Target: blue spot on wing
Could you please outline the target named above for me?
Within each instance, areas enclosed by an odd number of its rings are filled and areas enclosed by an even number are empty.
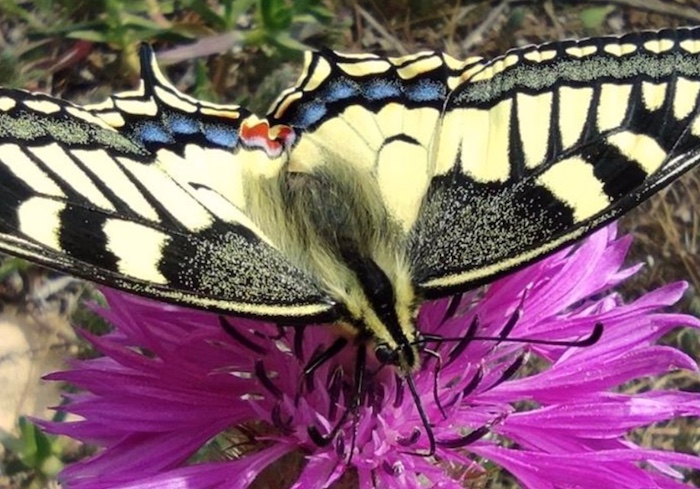
[[[216,125],[205,125],[203,129],[203,133],[206,139],[212,143],[216,144],[216,145],[228,148],[234,148],[238,142],[238,135],[236,131],[231,129],[232,128]]]
[[[164,128],[162,124],[154,122],[145,122],[136,129],[135,134],[142,142],[149,143],[172,143],[174,141],[170,133]]]
[[[299,112],[295,118],[293,125],[304,128],[312,125],[321,119],[326,115],[327,111],[326,105],[324,103],[317,101],[312,101],[312,102],[305,104],[300,108]]]
[[[411,100],[417,102],[421,102],[443,100],[445,97],[446,92],[444,84],[429,80],[421,80],[420,82],[405,89],[406,96]]]
[[[199,125],[198,121],[190,117],[179,115],[174,115],[168,118],[168,123],[170,128],[172,132],[180,134],[193,134],[199,131]]]
[[[401,95],[401,89],[398,83],[385,80],[375,80],[367,84],[363,91],[364,96],[369,100],[379,100],[389,98],[397,97]]]
[[[357,83],[355,83],[342,79],[341,80],[337,80],[331,83],[326,92],[322,98],[329,102],[333,102],[349,98],[358,95],[359,91],[359,87]]]
[[[304,93],[297,103],[292,104],[292,109],[285,115],[284,122],[302,130],[312,128],[321,122],[332,118],[354,105],[363,106],[374,113],[389,102],[396,102],[411,105],[426,105],[439,107],[446,97],[447,89],[444,81],[432,78],[404,80],[397,77],[373,76],[357,79],[341,76],[330,80],[322,88]]]

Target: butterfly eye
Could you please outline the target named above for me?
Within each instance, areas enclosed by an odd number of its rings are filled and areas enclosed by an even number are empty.
[[[398,360],[399,358],[397,350],[391,348],[386,344],[378,344],[375,348],[375,355],[377,359],[381,364],[386,365],[398,365]]]
[[[414,341],[411,343],[416,346],[419,352],[421,352],[425,351],[426,347],[427,339],[422,333],[418,332],[417,331]]]

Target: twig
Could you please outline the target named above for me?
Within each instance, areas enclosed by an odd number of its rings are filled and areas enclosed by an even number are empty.
[[[496,7],[490,10],[486,18],[465,38],[461,44],[462,52],[469,53],[473,47],[481,41],[484,35],[496,22],[503,13],[505,12],[512,0],[502,0]]]
[[[401,55],[408,55],[409,53],[399,40],[385,29],[371,14],[358,4],[356,4],[356,8],[364,20],[374,28],[380,35],[382,37],[391,44],[396,51]]]
[[[664,2],[660,0],[590,0],[594,2],[622,5],[656,13],[687,19],[700,23],[700,13],[695,7],[686,7]]]
[[[465,17],[479,6],[475,5],[463,6],[455,5],[456,12],[446,24],[445,44],[447,53],[454,52],[454,48],[455,44],[454,39],[457,28]]]
[[[565,34],[564,30],[561,24],[557,18],[552,0],[548,0],[544,2],[543,7],[545,12],[550,19],[555,30],[557,34],[557,38],[560,39],[564,38]]]

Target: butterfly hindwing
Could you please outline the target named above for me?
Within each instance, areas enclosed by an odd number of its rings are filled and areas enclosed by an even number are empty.
[[[254,223],[261,218],[246,214],[245,188],[256,184],[258,178],[275,178],[287,160],[280,139],[268,136],[268,126],[240,108],[201,103],[182,95],[162,78],[148,50],[144,52],[144,82],[139,90],[116,95],[100,105],[81,107],[47,96],[15,90],[0,89],[0,249],[92,280],[139,293],[199,307],[259,317],[309,320],[335,317],[333,301],[319,289],[313,277],[296,267]],[[250,135],[244,145],[240,134]]]
[[[700,124],[698,102],[700,91],[700,29],[682,29],[558,43],[518,49],[465,73],[465,80],[448,97],[435,144],[435,170],[414,229],[412,249],[415,283],[430,298],[473,287],[542,257],[626,212],[691,166],[700,158]]]
[[[425,52],[398,58],[386,58],[373,55],[360,55],[323,51],[307,53],[305,69],[297,85],[283,94],[270,112],[273,121],[289,125],[299,131],[300,137],[291,155],[289,171],[312,171],[319,166],[333,164],[353,168],[368,185],[377,185],[382,204],[407,235],[415,221],[432,173],[431,146],[450,87],[456,87],[464,70],[479,65],[480,58],[459,61],[443,53]]]

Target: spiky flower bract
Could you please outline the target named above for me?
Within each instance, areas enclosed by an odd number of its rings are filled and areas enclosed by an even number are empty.
[[[477,317],[478,337],[508,336],[502,341],[470,340],[431,345],[438,355],[426,354],[421,371],[412,376],[437,442],[435,456],[421,456],[429,447],[428,436],[404,381],[389,367],[380,368],[370,357],[362,402],[331,443],[320,447],[309,433],[310,426],[327,434],[342,416],[353,395],[355,347],[347,347],[310,374],[303,374],[309,358],[332,343],[338,333],[326,324],[294,329],[244,319],[228,318],[158,303],[108,290],[104,291],[110,307],[99,311],[115,328],[103,337],[86,336],[103,357],[75,362],[71,370],[49,376],[81,388],[62,409],[80,417],[80,421],[44,424],[47,429],[99,446],[97,455],[69,466],[61,476],[67,489],[185,488],[206,489],[260,487],[462,488],[490,473],[486,469],[498,466],[512,474],[525,488],[687,488],[677,468],[700,469],[699,457],[637,446],[627,436],[632,430],[679,416],[700,416],[700,393],[654,390],[627,395],[617,389],[629,381],[678,369],[697,370],[696,362],[680,351],[656,341],[677,326],[700,327],[697,319],[663,311],[682,296],[684,284],[672,284],[626,304],[612,289],[638,270],[622,266],[631,239],[617,239],[611,226],[583,242],[462,298],[456,309],[454,299],[424,304],[417,323],[422,333],[464,338]],[[598,322],[605,326],[602,338],[590,347],[569,346],[575,340],[587,337]],[[202,449],[217,442],[220,461],[203,460]],[[559,345],[508,341],[517,338],[559,341]],[[503,328],[517,317],[514,327],[503,336]]]

